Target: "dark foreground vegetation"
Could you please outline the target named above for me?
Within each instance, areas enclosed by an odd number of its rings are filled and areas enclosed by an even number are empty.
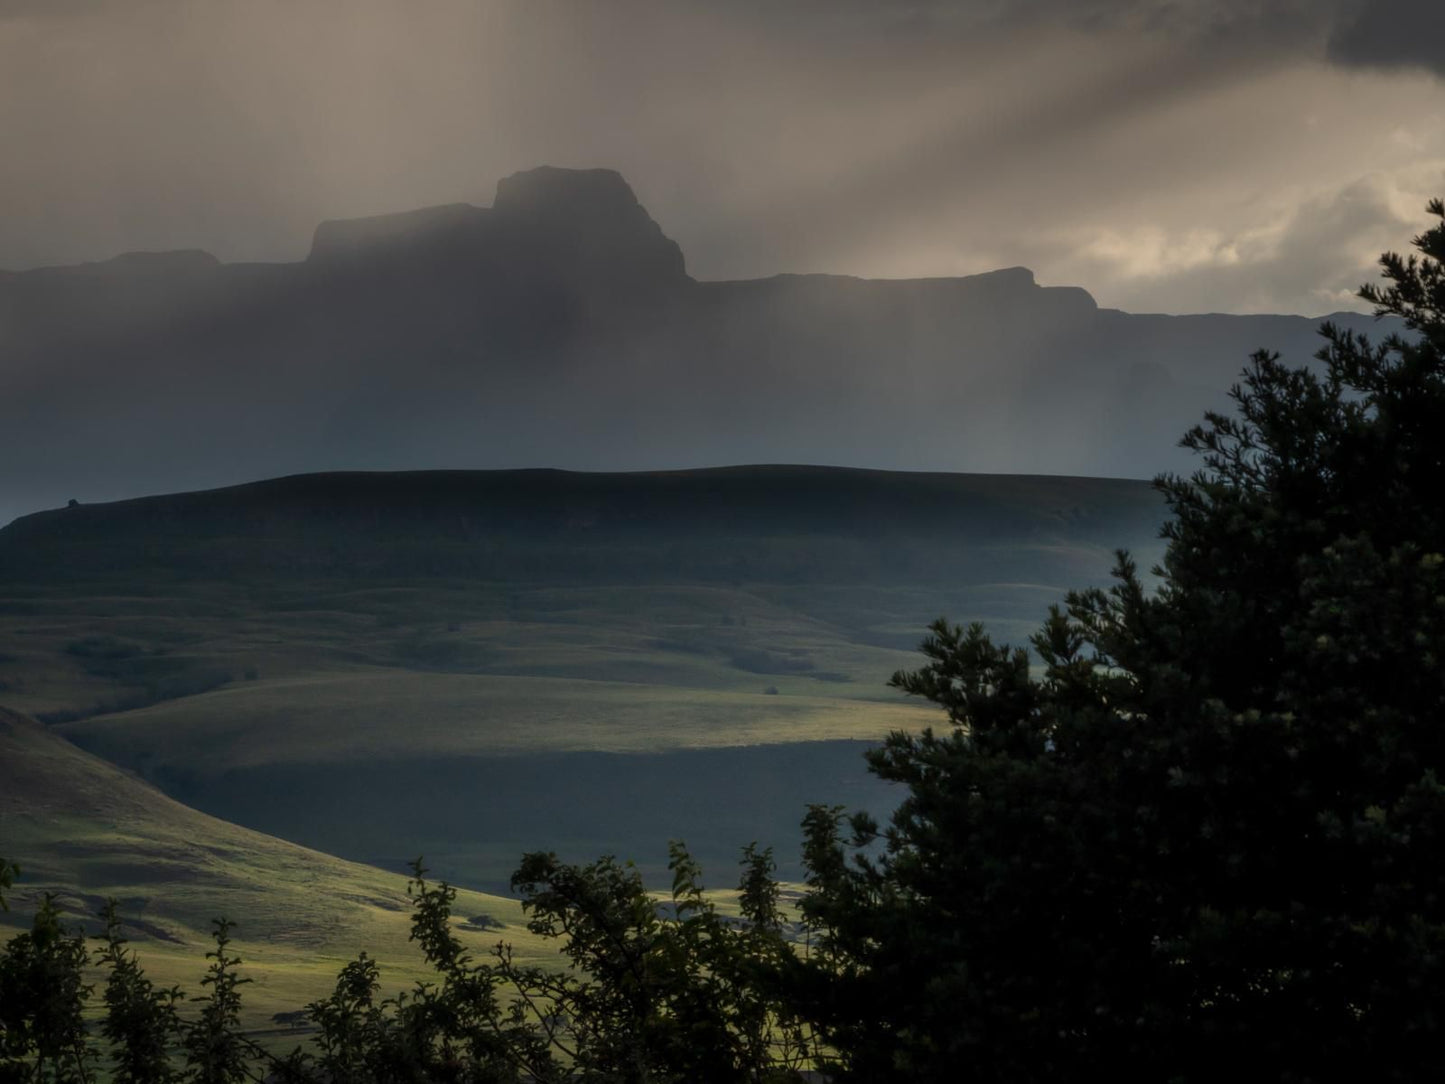
[[[89,1080],[104,1061],[119,1080],[486,1080],[703,1081],[784,1079],[803,1067],[865,1081],[1200,1080],[1425,1080],[1445,1075],[1445,730],[1441,730],[1445,635],[1445,221],[1416,240],[1424,258],[1383,257],[1387,285],[1361,294],[1410,330],[1376,344],[1326,325],[1321,371],[1289,369],[1267,352],[1252,359],[1229,415],[1213,414],[1184,438],[1204,467],[1158,483],[1172,512],[1159,590],[1147,593],[1130,558],[1121,554],[1112,589],[1077,592],[1050,613],[1028,650],[997,645],[981,629],[935,624],[920,671],[895,675],[894,684],[939,704],[952,724],[942,733],[894,734],[867,758],[874,773],[907,789],[888,825],[826,806],[807,811],[801,926],[784,921],[766,852],[747,852],[739,919],[724,919],[701,891],[694,861],[675,848],[673,899],[662,915],[634,872],[608,859],[581,868],[533,853],[513,878],[537,933],[558,939],[570,967],[556,972],[515,966],[503,945],[487,963],[471,960],[449,931],[449,887],[413,877],[414,936],[437,972],[436,982],[386,1000],[365,956],[346,966],[332,995],[305,1010],[317,1033],[309,1053],[263,1058],[234,1027],[241,982],[221,922],[203,995],[181,1023],[179,994],[150,987],[112,925],[99,943],[105,1009],[99,1034],[83,1028],[85,945],[46,909],[0,956],[0,1072],[15,1080]]]

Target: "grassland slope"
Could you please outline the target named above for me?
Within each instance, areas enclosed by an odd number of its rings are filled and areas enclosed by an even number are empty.
[[[380,960],[397,988],[422,972],[417,951],[407,944],[410,916],[404,876],[349,862],[222,821],[182,805],[123,770],[77,748],[28,717],[0,708],[0,853],[18,861],[22,870],[9,914],[0,914],[0,934],[24,925],[42,893],[55,893],[70,922],[95,930],[94,913],[108,896],[118,900],[130,936],[150,972],[198,993],[211,919],[224,916],[237,922],[237,945],[257,982],[246,990],[251,1026],[264,1026],[272,1012],[295,1008],[324,991],[342,962],[363,949]],[[524,928],[518,902],[463,891],[457,911],[462,918],[486,916],[503,927],[475,934],[479,950],[503,935],[525,953],[541,951]]]

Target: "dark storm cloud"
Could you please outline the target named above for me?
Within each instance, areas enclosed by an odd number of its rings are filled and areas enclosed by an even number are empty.
[[[1043,25],[1107,33],[1127,30],[1195,40],[1227,48],[1315,48],[1323,44],[1328,58],[1343,65],[1377,67],[1421,67],[1445,73],[1445,6],[1435,0],[884,0],[792,0],[734,0],[731,8],[736,20],[783,31],[789,29],[828,37],[949,35]],[[0,0],[0,20],[68,18],[89,15],[111,15],[159,0]],[[638,7],[629,0],[618,0],[617,7]],[[704,6],[697,0],[676,7]]]
[[[897,0],[881,3],[876,0],[802,0],[786,4],[749,0],[736,6],[753,18],[781,25],[863,35],[972,34],[994,29],[1010,29],[1047,25],[1100,33],[1143,32],[1184,39],[1261,43],[1320,40],[1341,9],[1353,0],[1067,0]]]
[[[1423,68],[1445,77],[1445,5],[1439,0],[1371,0],[1340,21],[1328,42],[1328,56],[1340,64],[1381,68]]]
[[[1388,68],[1419,67],[1445,75],[1445,5],[1438,0],[901,0],[881,4],[873,0],[807,0],[792,4],[749,4],[754,16],[794,24],[826,22],[833,30],[858,34],[968,34],[993,29],[1049,25],[1102,33],[1143,32],[1229,50],[1274,49],[1287,53],[1323,51],[1328,60],[1347,66]]]

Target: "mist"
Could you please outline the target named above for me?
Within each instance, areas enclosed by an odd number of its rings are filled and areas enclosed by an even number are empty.
[[[2,514],[315,471],[555,467],[580,470],[656,470],[745,463],[803,463],[910,470],[1146,477],[1191,466],[1175,442],[1206,408],[1218,407],[1252,351],[1266,345],[1304,361],[1316,347],[1317,320],[1297,317],[1140,316],[1103,308],[1081,287],[1044,287],[1022,266],[953,279],[873,280],[821,274],[706,283],[688,274],[686,257],[616,172],[545,167],[504,178],[490,207],[461,204],[319,225],[306,259],[292,263],[227,264],[194,249],[0,276],[0,319],[5,325],[8,393],[0,403]],[[1345,314],[1336,318],[1368,330],[1371,319]]]

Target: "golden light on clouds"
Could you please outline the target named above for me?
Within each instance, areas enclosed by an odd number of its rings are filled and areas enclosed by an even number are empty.
[[[701,278],[738,278],[807,270],[887,277],[949,275],[1023,263],[1048,282],[1084,285],[1105,305],[1151,310],[1313,310],[1349,294],[1333,276],[1341,259],[1368,271],[1380,248],[1406,246],[1424,200],[1445,188],[1445,83],[1401,44],[1401,66],[1391,66],[1377,28],[1368,28],[1369,68],[1347,66],[1359,13],[1339,5],[1165,4],[911,4],[888,14],[861,2],[709,5],[621,0],[605,5],[506,0],[404,4],[393,0],[215,3],[0,0],[0,122],[8,147],[0,166],[0,268],[104,258],[122,250],[202,247],[227,260],[297,260],[318,221],[458,201],[488,204],[496,178],[542,163],[620,169]],[[1312,233],[1311,216],[1339,227],[1335,245]]]

